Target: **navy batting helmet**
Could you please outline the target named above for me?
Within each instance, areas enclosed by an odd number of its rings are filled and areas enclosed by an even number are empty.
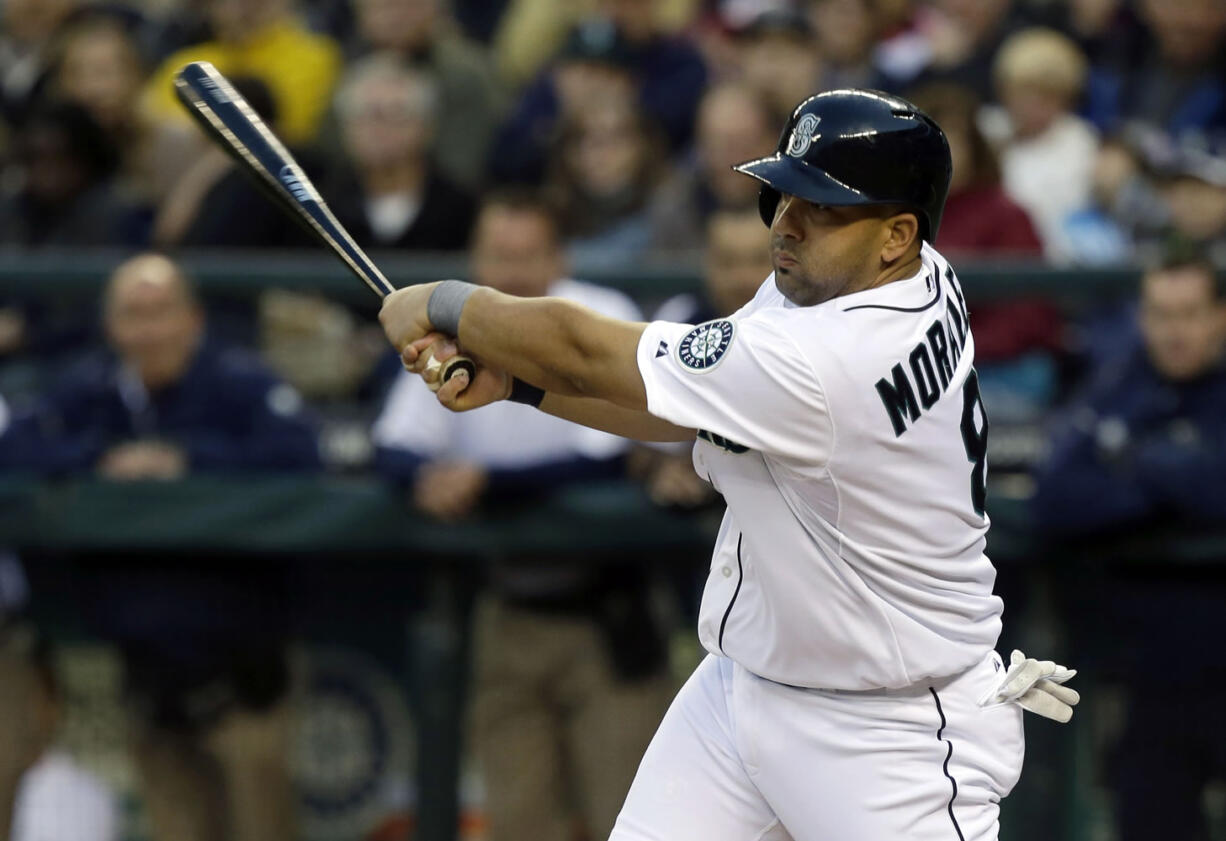
[[[734,168],[763,182],[758,205],[763,219],[770,226],[781,194],[793,195],[817,204],[833,206],[899,204],[917,213],[922,238],[932,243],[937,233],[952,174],[950,152],[944,133],[930,117],[902,98],[872,90],[844,89],[821,93],[798,104],[784,128],[776,154],[741,164]]]

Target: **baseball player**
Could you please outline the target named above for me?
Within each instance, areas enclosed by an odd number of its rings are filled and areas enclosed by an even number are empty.
[[[437,385],[443,360],[461,349],[480,363],[470,382],[464,372],[440,386],[439,400],[458,412],[506,398],[579,423],[642,440],[694,440],[693,463],[728,502],[699,613],[699,636],[709,653],[677,695],[642,762],[611,837],[617,841],[887,840],[980,841],[997,838],[998,805],[1019,777],[1023,755],[1022,706],[1067,721],[1077,693],[1061,685],[1071,671],[1015,653],[1010,669],[994,653],[1003,605],[992,593],[994,570],[984,553],[987,423],[973,366],[974,346],[962,290],[950,264],[933,248],[951,172],[948,144],[938,125],[910,103],[875,91],[837,90],[802,101],[787,122],[775,154],[736,167],[761,182],[760,210],[770,232],[773,271],[751,302],[729,317],[700,324],[618,322],[557,299],[522,300],[452,281],[400,290],[385,301],[380,320],[409,368]]]

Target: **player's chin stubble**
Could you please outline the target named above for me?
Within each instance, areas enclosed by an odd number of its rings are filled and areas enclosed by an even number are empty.
[[[778,290],[792,303],[805,307],[820,304],[834,297],[833,286],[829,281],[823,282],[816,279],[813,272],[807,270],[796,258],[789,255],[784,259],[780,260],[780,255],[777,251],[773,256],[773,263],[775,271],[775,283]]]

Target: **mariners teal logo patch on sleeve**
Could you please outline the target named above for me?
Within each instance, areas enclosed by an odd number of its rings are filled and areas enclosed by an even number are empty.
[[[682,338],[677,347],[677,356],[682,365],[694,371],[703,372],[713,369],[722,359],[732,342],[734,331],[734,324],[731,320],[721,319],[703,323],[695,327]]]

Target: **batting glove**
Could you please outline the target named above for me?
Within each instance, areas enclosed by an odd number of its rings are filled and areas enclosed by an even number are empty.
[[[1062,723],[1068,722],[1072,718],[1073,708],[1080,700],[1079,692],[1062,685],[1076,675],[1076,670],[1068,669],[1051,661],[1041,661],[1029,658],[1019,650],[1013,650],[1010,665],[999,684],[980,699],[980,706],[987,706],[1006,703],[1014,703],[1031,712]]]

